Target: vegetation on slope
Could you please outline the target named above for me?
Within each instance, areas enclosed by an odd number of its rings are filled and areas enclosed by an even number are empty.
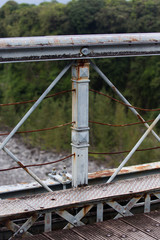
[[[10,1],[0,8],[0,37],[35,36],[51,35],[74,34],[118,33],[137,32],[155,32],[160,30],[160,0],[118,0],[114,1],[110,0],[73,0],[66,5],[60,4],[55,1],[42,3],[38,6],[25,4],[18,4],[14,1]],[[109,59],[100,59],[95,61],[96,63],[108,77],[119,89],[133,105],[145,108],[158,108],[160,104],[159,91],[160,93],[160,58],[158,57],[141,57]],[[38,98],[56,76],[67,62],[44,62],[36,63],[0,64],[0,97],[1,103],[15,102]],[[106,152],[121,151],[131,149],[146,129],[144,126],[140,125],[119,128],[90,124],[91,129],[90,134],[90,151],[101,152]],[[37,109],[20,129],[23,130],[45,128],[71,121],[71,94],[69,93],[63,96],[59,96],[45,100]],[[90,120],[107,123],[118,124],[137,122],[138,120],[127,108],[104,97],[90,92]],[[50,149],[58,151],[70,151],[70,127],[66,127],[56,130],[24,135],[25,142],[46,149]],[[0,108],[0,119],[1,125],[11,128],[18,122],[31,105],[27,104]],[[142,152],[137,152],[128,164],[134,164],[152,161],[158,161],[160,155],[158,150]],[[90,87],[116,97],[109,88],[97,74],[92,69],[90,78],[91,80]],[[116,166],[122,159],[125,155],[107,155],[103,156],[94,155],[95,158],[107,161],[112,166]],[[64,90],[71,89],[71,75],[68,73],[52,92],[56,92]],[[140,148],[144,148],[158,146],[158,142],[150,134]],[[140,112],[146,120],[155,118],[158,112]],[[158,124],[157,131],[159,131]]]

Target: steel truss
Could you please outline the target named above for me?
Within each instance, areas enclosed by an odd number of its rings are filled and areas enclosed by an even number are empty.
[[[13,236],[8,239],[11,240],[18,238],[16,237],[31,236],[31,234],[28,230],[31,228],[40,216],[44,215],[44,232],[52,231],[52,212],[58,215],[66,221],[68,222],[66,226],[62,229],[69,229],[73,227],[85,225],[82,218],[86,217],[90,210],[94,207],[96,207],[96,222],[103,222],[104,209],[108,206],[114,210],[115,215],[114,220],[123,217],[131,216],[133,215],[132,211],[134,207],[141,205],[144,209],[144,213],[150,212],[150,208],[152,203],[151,197],[155,196],[156,199],[160,200],[160,192],[155,190],[147,190],[146,192],[140,193],[133,193],[125,195],[118,196],[113,198],[98,198],[95,202],[95,198],[91,201],[83,203],[79,201],[79,202],[73,204],[70,202],[66,208],[63,206],[54,209],[42,207],[40,211],[35,211],[22,226],[19,226],[11,220],[3,221],[1,219],[1,223],[5,225],[8,229],[14,232]],[[75,209],[80,209],[79,212],[74,215],[69,212]],[[83,191],[89,193],[91,189],[87,189],[89,188],[84,186]],[[19,214],[18,218],[22,218],[24,214]],[[67,193],[68,190],[63,190]],[[52,199],[55,194],[52,194]],[[125,200],[125,205],[123,204]],[[12,216],[9,217],[12,219]]]

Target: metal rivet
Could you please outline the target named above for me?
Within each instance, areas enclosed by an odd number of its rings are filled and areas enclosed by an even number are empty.
[[[110,237],[111,237],[111,234],[108,234],[105,236]]]
[[[21,234],[25,231],[22,229],[18,232]]]
[[[158,222],[156,225],[156,227],[159,227],[160,225]]]
[[[125,235],[120,236],[123,238],[124,238],[128,237]]]
[[[45,208],[41,206],[40,208],[42,209]]]
[[[24,211],[28,211],[28,209],[24,209]]]
[[[76,225],[77,224],[77,220],[75,220],[72,222]]]
[[[146,229],[147,232],[150,232],[152,230]]]
[[[53,201],[57,199],[53,198],[51,200]]]
[[[131,230],[134,232],[138,231],[134,228]]]

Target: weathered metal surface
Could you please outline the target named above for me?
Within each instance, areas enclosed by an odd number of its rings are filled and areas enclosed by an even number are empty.
[[[139,197],[135,197],[130,200],[127,204],[128,205],[122,206],[118,203],[114,201],[111,202],[110,200],[109,204],[107,201],[106,203],[115,209],[118,213],[115,217],[114,219],[117,219],[123,216],[125,217],[126,216],[131,216],[133,215],[130,211],[136,204],[141,198],[141,196]]]
[[[159,239],[159,234],[160,222],[154,221],[153,217],[154,218],[160,217],[160,211],[152,212],[147,214],[147,218],[145,214],[139,214],[136,216],[129,217],[116,220],[110,220],[99,223],[73,228],[70,230],[62,230],[54,231],[49,233],[45,233],[25,238],[27,240],[39,239],[42,240],[91,240],[124,240],[122,239],[131,240],[150,240]],[[139,221],[136,223],[137,219]]]
[[[14,235],[10,237],[9,240],[13,240],[17,237],[21,237],[25,235],[27,231],[34,223],[39,217],[40,216],[36,213],[34,213],[33,216],[30,217],[18,230],[18,231],[13,234]]]
[[[52,231],[52,213],[45,213],[44,219],[45,217],[44,221],[45,220],[44,232],[48,232]]]
[[[154,192],[160,188],[160,176],[159,174],[153,175],[122,181],[117,182],[109,184],[103,184],[84,187],[59,191],[53,193],[49,193],[41,194],[34,196],[30,196],[18,199],[8,200],[0,200],[0,221],[9,217],[13,218],[19,215],[23,215],[25,213],[31,213],[33,210],[37,212],[41,212],[54,211],[81,205],[88,205],[92,203],[95,203],[103,201],[108,201],[112,199],[116,199],[121,197],[125,198],[145,193],[149,193]]]
[[[49,238],[41,234],[40,234],[38,235],[37,235],[29,237],[22,238],[20,237],[21,238],[16,238],[16,240],[23,240],[21,239],[28,240],[51,240],[51,238]],[[57,240],[58,240],[58,239],[57,238]]]
[[[13,222],[8,220],[7,222],[6,220],[5,226],[10,230],[13,232],[17,232],[20,228],[20,226],[19,226]],[[25,234],[24,232],[24,236],[32,236],[32,234],[28,232],[26,232]]]
[[[127,217],[122,219],[122,221],[127,222],[125,223],[129,224],[138,229],[141,231],[145,232],[148,235],[156,239],[159,239],[160,227],[160,222],[157,221],[152,219],[148,214],[148,216],[139,214],[136,215],[132,217]]]
[[[151,200],[150,194],[146,194],[145,199],[144,209],[144,213],[149,213],[150,212]]]
[[[150,236],[149,236],[143,232],[129,224],[120,220],[111,220],[98,224],[96,224],[98,228],[104,231],[109,228],[110,229],[111,229],[114,234],[122,240],[123,239],[127,239],[132,240],[130,239],[137,240],[151,240],[155,239],[153,238]],[[109,238],[112,239],[112,236]],[[131,216],[130,218],[132,218]]]
[[[56,36],[34,37],[10,38],[4,38],[0,39],[0,62],[8,62],[37,61],[75,59],[95,58],[112,57],[135,56],[156,55],[160,55],[160,33],[133,33],[129,34],[112,34],[82,35]]]
[[[90,206],[86,206],[79,211],[76,215],[75,217],[74,215],[74,219],[73,223],[75,224],[71,224],[69,223],[63,228],[65,229],[69,229],[73,227],[74,226],[79,226],[84,225],[83,222],[80,222],[81,219],[92,209],[93,205],[88,205]]]
[[[89,225],[91,226],[86,226],[74,228],[72,229],[75,233],[79,235],[85,239],[90,240],[107,240],[105,239],[119,240],[119,239],[114,233],[111,229],[107,228],[104,231],[98,228],[99,225]]]
[[[147,171],[148,174],[148,171],[152,171],[153,169],[153,171],[157,169],[160,169],[160,162],[153,162],[155,163],[150,163],[138,165],[128,166],[130,167],[124,167],[120,170],[119,174],[126,174],[142,172]],[[110,176],[115,172],[116,168],[112,168],[114,169],[109,169],[101,171],[93,172],[94,173],[89,173],[88,176],[89,179],[104,178]]]
[[[23,183],[11,185],[0,186],[0,197],[3,198],[3,194],[12,194],[13,196],[19,193],[19,194],[23,191],[27,191],[28,194],[30,191],[34,191],[36,193],[41,186],[36,182],[31,182],[33,183]],[[135,173],[139,173],[147,171],[147,174],[154,174],[160,167],[160,162],[155,162],[153,163],[144,164],[140,165],[136,165],[122,168],[122,169],[119,173],[119,175],[124,175],[123,178],[125,178],[125,179],[131,175],[129,174]],[[102,179],[110,176],[114,173],[115,169],[109,169],[105,170],[91,173],[88,174],[88,178],[91,184],[92,184],[92,181],[94,181],[98,178],[102,178]],[[60,184],[56,181],[49,178],[43,181],[45,183],[51,187],[55,188],[62,189]],[[70,179],[70,177],[67,172],[67,177],[68,175]],[[25,193],[22,194],[26,195]]]
[[[88,125],[89,111],[89,63],[86,61],[79,61],[78,63],[73,65],[72,68],[72,89],[73,89],[77,90],[72,92],[72,120],[74,123],[72,129],[72,154],[75,154],[72,158],[72,186],[75,187],[85,185],[89,184],[88,183],[88,157],[89,135],[89,129]]]
[[[160,210],[155,210],[155,211],[148,213],[144,214],[147,216],[150,216],[152,219],[156,220],[159,224],[160,227]],[[158,225],[157,224],[157,226],[158,226]]]
[[[67,239],[72,240],[85,240],[83,239],[88,240],[85,238],[83,238],[77,234],[76,234],[71,230],[64,230],[60,231],[52,232],[48,233],[44,233],[44,236],[51,240],[51,239],[56,240],[60,239],[67,240]]]
[[[103,220],[103,203],[98,203],[97,206],[97,217],[96,221],[98,222],[102,222]]]

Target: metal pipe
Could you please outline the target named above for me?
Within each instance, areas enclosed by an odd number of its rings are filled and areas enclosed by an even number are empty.
[[[140,56],[145,56],[160,55],[160,33],[131,33],[127,34],[105,34],[83,35],[54,36],[32,37],[6,38],[0,38],[0,62],[3,63],[11,62],[44,61],[74,59],[105,58],[106,57],[117,57]]]
[[[122,168],[127,162],[131,157],[133,154],[137,149],[143,141],[147,136],[149,133],[160,119],[160,114],[159,114],[154,121],[142,136],[130,152],[122,162],[113,174],[109,179],[107,182],[108,183],[110,183],[116,176]]]
[[[42,101],[46,96],[53,88],[55,86],[65,73],[66,73],[73,63],[73,62],[70,63],[65,66],[65,67],[59,74],[55,79],[45,91],[33,105],[20,121],[10,133],[1,144],[0,146],[0,150],[6,145],[11,138],[17,131],[21,126],[27,119],[31,114],[37,107]]]
[[[0,41],[0,49],[24,48],[26,49],[29,48],[56,47],[77,46],[81,46],[100,45],[100,46],[104,45],[108,45],[125,44],[123,45],[132,44],[155,44],[160,43],[160,33],[129,33],[125,34],[101,34],[79,35],[72,35],[50,36],[27,37],[1,38]]]
[[[128,105],[132,106],[128,101],[121,93],[112,83],[96,65],[91,61],[90,62],[90,63],[93,68],[102,78],[111,88],[112,90],[116,92],[118,96],[122,99],[122,101]],[[137,111],[133,108],[128,106],[128,107],[138,118],[139,119],[143,122],[145,121]],[[151,131],[155,138],[160,142],[160,138],[153,130]],[[143,124],[148,128],[151,127],[146,123]]]
[[[30,170],[26,168],[23,164],[10,150],[5,147],[2,149],[15,161],[18,165],[22,167],[22,169],[23,169],[34,179],[43,187],[48,191],[50,192],[54,192],[44,183]]]

